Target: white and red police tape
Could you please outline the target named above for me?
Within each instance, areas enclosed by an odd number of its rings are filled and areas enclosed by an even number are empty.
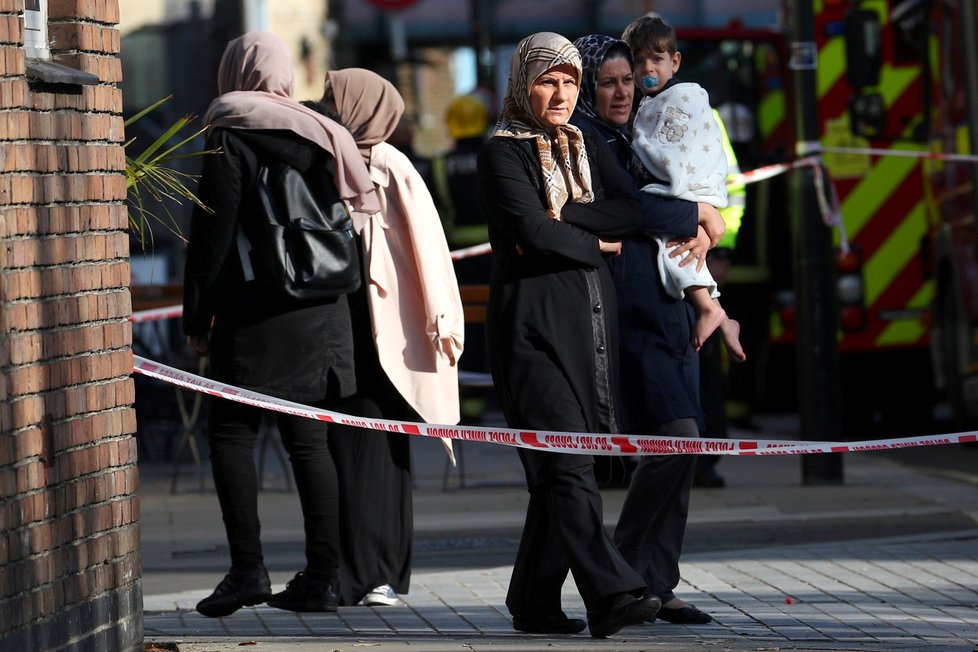
[[[804,441],[691,438],[618,434],[601,434],[433,424],[366,418],[308,406],[215,381],[134,355],[134,372],[187,389],[230,400],[292,415],[369,429],[427,437],[492,443],[521,448],[578,454],[603,455],[664,455],[702,453],[732,456],[758,456],[871,451],[972,442],[978,441],[978,433],[974,432],[854,442],[812,442]]]
[[[872,451],[974,442],[978,441],[978,432],[970,432],[849,442],[723,439],[575,433],[419,423],[365,418],[307,406],[218,382],[134,355],[134,372],[188,389],[279,412],[357,427],[422,436],[494,443],[523,448],[592,455],[660,455],[702,453],[736,456],[759,456]],[[816,170],[817,184],[821,185],[821,153],[853,153],[886,156],[903,156],[971,163],[978,162],[978,156],[902,150],[816,147],[804,153],[809,154],[792,162],[769,165],[729,177],[727,185],[739,182],[747,184],[765,180],[799,167],[810,166]],[[182,316],[182,306],[172,306],[136,312],[129,318],[134,324]],[[838,216],[838,200],[832,187],[828,198],[819,193],[820,208],[827,224],[842,226]],[[492,249],[486,243],[450,252],[453,260],[488,254]]]
[[[183,309],[181,305],[171,306],[139,311],[132,314],[129,319],[132,323],[143,323],[165,319],[181,317]]]
[[[450,252],[452,260],[458,260],[487,254],[491,252],[491,246],[488,242],[482,244],[476,245],[456,250]]]

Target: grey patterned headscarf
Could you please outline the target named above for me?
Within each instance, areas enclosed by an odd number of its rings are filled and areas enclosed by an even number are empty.
[[[610,49],[616,45],[620,45],[630,68],[634,68],[634,61],[629,46],[625,41],[601,34],[592,34],[573,41],[575,46],[581,54],[583,74],[580,86],[580,92],[576,109],[579,112],[591,118],[598,118],[595,111],[596,90],[600,69]]]
[[[514,51],[502,115],[491,135],[496,136],[535,140],[541,164],[548,204],[553,219],[559,219],[560,211],[565,202],[588,203],[593,200],[590,169],[582,133],[577,127],[567,124],[553,130],[544,128],[533,115],[530,107],[529,88],[538,77],[555,67],[567,64],[575,68],[578,83],[582,77],[580,53],[569,40],[558,34],[550,32],[539,32],[523,39]]]

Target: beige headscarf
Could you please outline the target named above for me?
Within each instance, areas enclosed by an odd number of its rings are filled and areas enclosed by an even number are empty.
[[[535,140],[541,163],[547,200],[552,215],[556,217],[566,202],[588,203],[594,200],[589,164],[582,133],[577,127],[569,124],[553,129],[542,126],[530,110],[529,87],[538,77],[555,67],[566,64],[574,66],[579,84],[582,76],[582,62],[580,54],[573,44],[561,35],[550,32],[541,32],[525,38],[518,44],[513,56],[502,115],[491,135]],[[557,167],[558,163],[563,166],[563,172]],[[553,156],[555,147],[559,156]]]
[[[204,117],[204,123],[210,127],[231,127],[243,129],[276,129],[287,130],[315,143],[335,158],[335,180],[340,196],[349,202],[355,214],[370,215],[381,208],[367,169],[360,161],[355,143],[347,130],[328,118],[293,101],[294,80],[291,56],[286,44],[274,34],[259,31],[248,33],[229,42],[220,63],[218,77],[219,96],[210,105]]]
[[[387,140],[394,132],[405,109],[404,101],[393,84],[374,72],[359,68],[349,68],[328,72],[326,78],[332,93],[338,116],[351,132],[364,160],[369,164],[371,147]]]

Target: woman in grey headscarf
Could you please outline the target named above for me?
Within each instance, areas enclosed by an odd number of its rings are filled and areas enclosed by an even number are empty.
[[[509,427],[570,432],[616,432],[615,397],[616,360],[614,290],[604,256],[616,252],[621,245],[605,241],[619,238],[638,228],[638,199],[633,185],[604,148],[567,123],[576,104],[581,75],[581,55],[567,39],[554,33],[538,33],[523,40],[514,52],[503,114],[478,159],[478,195],[487,216],[493,255],[487,318],[488,349],[495,388]],[[592,456],[519,449],[531,497],[507,600],[517,631],[573,634],[589,626],[592,637],[603,637],[655,617],[660,603],[656,597],[644,598],[645,584],[617,552],[603,526],[601,498],[594,478]],[[572,572],[587,609],[588,621],[568,618],[561,609],[560,592],[568,571]]]
[[[198,195],[213,213],[196,208],[192,218],[184,278],[184,330],[195,352],[210,357],[210,375],[215,379],[294,401],[325,407],[355,392],[350,316],[346,296],[307,301],[284,298],[257,280],[245,281],[237,240],[247,236],[252,247],[274,244],[251,236],[258,228],[257,172],[262,162],[281,161],[319,180],[324,189],[363,218],[379,209],[371,180],[351,135],[341,126],[292,100],[293,71],[289,49],[276,35],[255,31],[229,42],[221,62],[218,83],[221,95],[210,105],[204,121],[209,127],[207,147],[219,153],[205,157]],[[230,550],[231,569],[213,593],[196,606],[204,616],[223,617],[246,605],[263,603],[295,611],[335,611],[337,607],[338,522],[337,479],[324,422],[273,412],[290,458],[303,511],[306,540],[306,566],[281,593],[272,596],[262,553],[257,505],[258,486],[254,450],[263,409],[217,398],[210,403],[208,434],[212,470]]]

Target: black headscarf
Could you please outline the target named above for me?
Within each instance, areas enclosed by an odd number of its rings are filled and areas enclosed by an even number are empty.
[[[630,49],[625,41],[601,34],[593,34],[577,39],[574,43],[575,47],[579,50],[582,58],[583,77],[581,82],[576,110],[587,117],[600,119],[595,112],[595,102],[596,90],[599,72],[608,52],[614,45],[620,44],[631,69],[634,65]]]

